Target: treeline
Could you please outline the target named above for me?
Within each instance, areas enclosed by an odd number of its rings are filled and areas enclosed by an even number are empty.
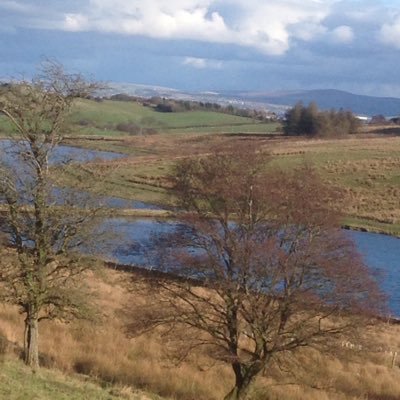
[[[361,126],[361,122],[352,112],[343,110],[335,111],[336,110],[324,111],[320,111],[316,103],[312,102],[306,107],[300,101],[291,109],[286,112],[283,126],[284,134],[294,136],[298,135],[319,136],[341,136],[356,133]]]
[[[278,118],[275,113],[262,110],[250,109],[234,107],[234,106],[230,104],[226,106],[217,103],[188,100],[170,99],[158,96],[155,96],[147,99],[123,94],[117,94],[110,97],[107,99],[119,101],[133,101],[138,102],[159,112],[170,113],[177,112],[200,111],[211,111],[249,118],[260,121],[274,121]]]

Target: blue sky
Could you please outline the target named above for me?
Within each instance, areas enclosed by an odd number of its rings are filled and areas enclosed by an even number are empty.
[[[371,95],[400,97],[400,0],[131,0],[0,0],[0,76],[6,78],[12,76],[31,75],[40,61],[45,57],[57,59],[69,69],[91,75],[100,80],[158,85],[187,90],[252,90],[267,91],[297,89],[333,88]]]

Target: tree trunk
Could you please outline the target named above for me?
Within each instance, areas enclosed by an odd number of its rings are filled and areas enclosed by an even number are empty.
[[[235,385],[232,389],[224,398],[224,400],[242,400],[246,399],[249,389],[255,375],[244,372],[242,367],[238,362],[236,365],[232,365],[233,369],[235,373]]]
[[[247,380],[241,383],[241,385],[237,385],[237,382],[235,385],[232,389],[224,398],[224,400],[245,400],[247,396],[250,387],[251,381],[252,380]]]
[[[39,357],[38,340],[39,336],[38,325],[38,316],[29,312],[25,321],[25,336],[24,343],[25,355],[24,353],[25,360],[25,364],[35,370],[39,368]]]

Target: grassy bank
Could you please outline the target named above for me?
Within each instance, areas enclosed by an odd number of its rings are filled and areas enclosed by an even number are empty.
[[[383,223],[378,221],[359,218],[346,217],[343,222],[343,228],[352,230],[356,230],[366,232],[378,233],[393,236],[400,238],[400,223],[388,224],[390,223]]]
[[[0,382],[0,400],[25,400],[29,399],[52,400],[149,400],[156,400],[156,397],[137,392],[126,386],[115,386],[109,385],[102,387],[91,378],[79,376],[67,375],[59,371],[42,368],[39,372],[34,373],[28,368],[24,366],[22,362],[8,357],[1,365]]]

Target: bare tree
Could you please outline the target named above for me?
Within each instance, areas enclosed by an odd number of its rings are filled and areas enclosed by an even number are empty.
[[[167,326],[170,338],[184,331],[184,339],[179,346],[182,356],[204,345],[213,357],[230,364],[235,376],[235,385],[224,399],[245,399],[252,381],[263,371],[266,375],[274,363],[285,364],[285,356],[307,346],[331,347],[344,335],[352,334],[381,310],[382,299],[376,285],[352,244],[340,230],[337,213],[330,208],[337,195],[334,190],[324,185],[310,168],[305,167],[293,173],[266,172],[265,157],[244,147],[228,152],[217,152],[205,158],[180,161],[176,167],[175,190],[179,206],[187,212],[182,218],[183,228],[171,235],[163,254],[168,260],[165,269],[166,274],[150,279],[151,300],[149,304],[137,312],[130,329],[137,332],[158,325]]]
[[[88,222],[93,220],[93,212],[83,205],[84,194],[60,189],[60,173],[68,168],[67,163],[56,168],[51,165],[51,160],[62,139],[62,135],[67,127],[66,119],[75,98],[88,96],[98,86],[85,80],[78,74],[67,74],[59,64],[45,61],[39,75],[30,81],[17,81],[3,85],[0,92],[0,111],[10,123],[9,149],[2,163],[0,174],[0,200],[2,209],[1,228],[7,233],[6,242],[13,250],[0,258],[0,280],[2,300],[19,306],[21,313],[25,315],[25,334],[24,343],[26,364],[34,368],[39,367],[39,321],[56,318],[66,320],[72,317],[88,316],[90,310],[82,290],[81,275],[91,264],[82,262],[79,250],[91,237]]]

